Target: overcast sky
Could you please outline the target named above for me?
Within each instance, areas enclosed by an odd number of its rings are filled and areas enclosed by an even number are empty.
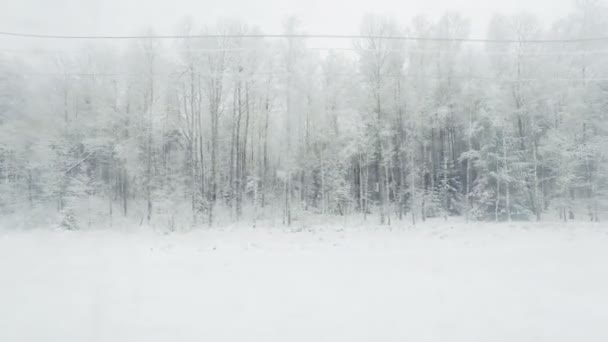
[[[307,33],[328,33],[343,34],[356,33],[362,15],[369,12],[392,15],[407,24],[412,16],[423,13],[435,18],[447,10],[458,10],[472,20],[472,36],[484,36],[486,23],[493,13],[500,12],[507,14],[525,11],[536,13],[545,24],[566,14],[573,6],[574,0],[505,0],[499,1],[483,0],[263,0],[107,0],[0,0],[0,31],[74,35],[99,34],[125,35],[141,33],[146,27],[152,27],[160,34],[174,33],[181,18],[189,15],[201,22],[208,22],[224,17],[241,19],[250,24],[259,26],[267,33],[280,33],[283,19],[292,13],[299,17],[303,28]]]

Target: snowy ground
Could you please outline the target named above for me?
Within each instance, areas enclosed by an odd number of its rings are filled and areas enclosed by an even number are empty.
[[[325,227],[288,231],[281,228],[256,229],[198,230],[187,233],[122,232],[112,231],[67,232],[42,230],[0,232],[0,341],[282,341],[331,342],[352,341],[608,341],[608,226],[582,224],[526,224],[473,226],[441,224],[402,229]]]

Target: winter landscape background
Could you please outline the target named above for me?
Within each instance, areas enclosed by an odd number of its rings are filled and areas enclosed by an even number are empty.
[[[561,14],[534,13],[490,14],[480,33],[479,13],[465,9],[404,20],[398,15],[362,14],[358,32],[313,31],[297,16],[284,16],[280,31],[265,32],[258,24],[238,19],[197,20],[195,15],[176,20],[169,32],[143,26],[137,31],[100,34],[83,31],[35,31],[44,24],[0,16],[0,159],[0,340],[5,341],[371,341],[606,341],[608,337],[608,229],[608,6],[600,0],[579,0]],[[339,26],[350,19],[346,13],[330,21]],[[76,17],[71,28],[87,25]],[[25,10],[41,13],[43,6]]]
[[[608,72],[606,33],[608,17],[604,4],[585,0],[573,8],[571,14],[544,28],[532,14],[496,15],[490,22],[485,40],[467,40],[471,20],[453,11],[432,22],[417,16],[412,23],[401,23],[385,16],[365,15],[359,37],[306,37],[293,17],[285,20],[284,36],[268,37],[245,23],[227,20],[208,27],[185,19],[176,38],[155,39],[152,31],[133,39],[47,39],[71,42],[71,50],[10,50],[2,52],[0,116],[0,209],[4,216],[14,215],[26,225],[60,223],[71,230],[121,220],[178,230],[272,218],[288,224],[307,214],[368,216],[369,221],[387,224],[414,224],[430,217],[463,216],[472,221],[541,220],[548,217],[598,222],[606,208]],[[346,41],[346,47],[335,48],[308,46],[308,40]],[[3,39],[39,39],[4,35]]]

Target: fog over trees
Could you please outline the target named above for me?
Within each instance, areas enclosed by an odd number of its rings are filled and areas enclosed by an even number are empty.
[[[28,222],[53,222],[72,229],[127,220],[143,225],[157,225],[175,229],[267,220],[289,225],[307,215],[358,215],[372,222],[389,225],[415,224],[431,217],[463,217],[468,221],[542,220],[547,219],[605,221],[608,203],[608,39],[596,39],[608,33],[608,8],[599,1],[578,1],[569,16],[545,26],[533,14],[495,15],[488,26],[487,38],[470,42],[470,22],[464,14],[447,13],[434,22],[420,16],[407,24],[388,17],[368,15],[362,19],[359,35],[340,48],[316,48],[294,18],[285,19],[283,37],[268,37],[247,23],[225,20],[211,27],[185,19],[174,34],[184,36],[211,35],[187,39],[76,40],[71,50],[0,51],[0,216],[18,215]],[[389,39],[385,37],[415,37],[423,39]]]

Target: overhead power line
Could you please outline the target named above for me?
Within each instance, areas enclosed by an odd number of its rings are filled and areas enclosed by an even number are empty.
[[[51,73],[14,73],[9,75],[13,77],[57,77],[94,78],[101,77],[106,78],[127,77],[131,76],[142,77],[156,77],[179,78],[183,77],[187,73],[151,73],[153,74],[139,73],[111,72],[110,73],[80,72],[69,72],[65,73],[53,72]],[[478,81],[492,81],[508,83],[545,81],[546,82],[608,82],[608,77],[575,78],[569,77],[549,77],[545,78],[541,77],[524,78],[508,78],[488,76],[472,75],[452,75],[449,78],[454,79]],[[443,77],[419,74],[382,74],[381,77],[390,78],[415,79],[433,80],[438,81],[448,79],[448,77]],[[276,77],[289,75],[294,73],[284,72],[258,71],[248,73],[244,73],[242,77],[263,76],[272,76]],[[339,73],[317,72],[313,75],[322,76],[345,77],[364,77],[365,74],[358,72],[353,72]],[[200,72],[194,73],[199,76],[228,78],[240,75],[239,73],[229,72],[221,74]]]
[[[560,43],[575,43],[598,42],[604,42],[608,41],[608,36],[604,36],[585,38],[557,39],[534,39],[530,40],[508,39],[457,38],[441,37],[422,37],[398,35],[349,35],[327,34],[207,34],[185,35],[131,35],[125,36],[95,35],[54,35],[34,34],[0,31],[0,36],[8,36],[26,38],[55,39],[112,40],[147,39],[209,39],[272,38],[305,39],[309,38],[326,39],[367,39],[390,40],[422,41],[441,42],[460,42],[483,43],[504,43],[508,44],[515,43],[521,44]]]
[[[481,54],[491,56],[510,56],[516,54],[520,56],[563,56],[596,55],[608,54],[608,49],[598,50],[565,50],[561,49],[553,51],[524,52],[504,51],[483,51]],[[73,49],[69,50],[27,49],[0,49],[0,53],[15,54],[31,54],[35,55],[64,54],[79,54],[84,51]],[[387,49],[383,51],[389,52],[413,54],[434,54],[438,53],[447,54],[466,54],[468,50],[456,49],[415,49],[402,48],[398,49]],[[200,48],[178,49],[177,52],[198,52],[202,53],[209,52],[232,52],[230,53],[267,51],[267,49],[261,48],[252,48],[244,47],[242,48]],[[369,48],[343,47],[305,47],[304,50],[317,51],[340,51],[356,53],[376,50]]]

